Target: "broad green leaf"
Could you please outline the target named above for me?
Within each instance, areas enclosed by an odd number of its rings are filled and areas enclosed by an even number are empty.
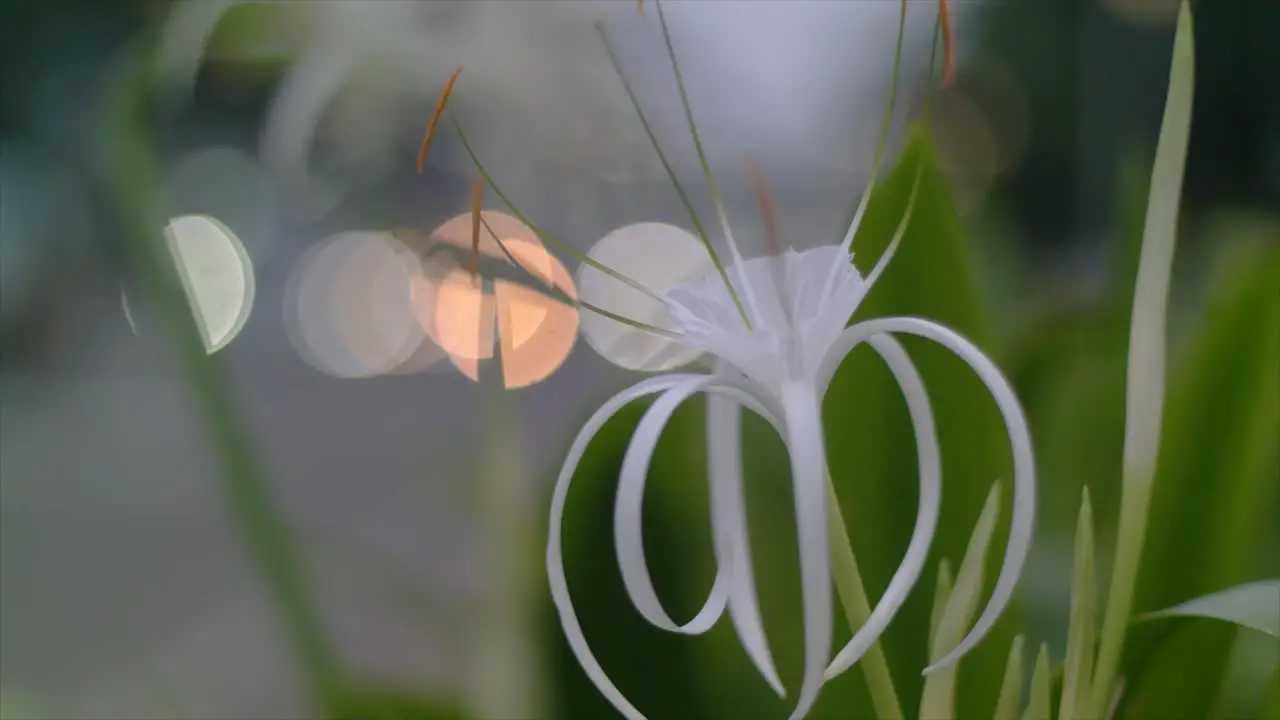
[[[1173,617],[1202,617],[1215,618],[1280,637],[1280,579],[1250,583],[1194,599],[1164,610],[1147,613],[1135,619],[1139,621]]]
[[[1280,720],[1280,668],[1277,669],[1271,679],[1259,716],[1260,720]]]
[[[1276,522],[1276,428],[1280,423],[1280,337],[1276,334],[1280,323],[1280,246],[1255,250],[1240,257],[1234,268],[1220,275],[1211,291],[1210,307],[1171,387],[1169,407],[1135,607],[1139,612],[1156,610],[1278,571],[1266,546],[1270,523]],[[1236,629],[1221,625],[1188,623],[1188,627],[1136,626],[1126,666],[1131,690],[1125,704],[1141,717],[1179,712],[1206,713],[1221,681]],[[1173,653],[1179,646],[1189,654],[1162,662],[1158,656]],[[1166,675],[1180,662],[1175,680]]]
[[[965,335],[999,361],[974,259],[927,131],[917,127],[896,166],[874,192],[853,245],[856,266],[868,272],[888,244],[900,220],[920,165],[924,164],[912,219],[895,257],[856,313],[857,320],[894,315],[915,315],[938,321]],[[891,374],[873,351],[861,346],[843,363],[829,389],[824,408],[831,473],[873,605],[901,561],[915,521],[918,490],[915,442],[905,403]],[[908,337],[901,339],[924,379],[935,413],[946,482],[945,497],[931,563],[945,555],[960,557],[994,478],[1011,477],[1011,461],[1004,427],[991,395],[965,364],[949,352],[926,341]],[[907,717],[919,715],[914,703],[923,690],[922,669],[928,664],[930,601],[935,580],[925,576],[882,639]],[[1017,613],[1013,609],[959,669],[958,712],[961,717],[988,717],[1000,683],[1005,651]],[[1000,523],[991,542],[1001,547],[1008,529]],[[862,706],[845,707],[836,717],[862,716]],[[984,585],[995,580],[992,567]],[[847,682],[842,675],[832,686]]]
[[[930,663],[938,661],[963,639],[980,601],[986,558],[1000,506],[999,484],[992,487],[970,540],[952,588],[947,594],[940,615],[935,607],[931,628],[934,632],[930,645]],[[926,677],[922,694],[920,716],[924,718],[950,718],[955,716],[955,690],[958,664],[931,673]],[[935,597],[935,601],[942,598],[940,591]]]
[[[1064,720],[1089,715],[1091,704],[1090,685],[1095,634],[1095,609],[1096,601],[1092,509],[1087,486],[1083,493],[1079,512],[1073,562],[1071,607],[1059,718]]]
[[[1050,720],[1052,684],[1047,645],[1042,643],[1036,661],[1032,677],[1027,707],[1023,715],[1023,720]]]
[[[1144,543],[1152,488],[1155,480],[1164,415],[1166,372],[1166,316],[1194,95],[1195,61],[1194,35],[1190,5],[1183,0],[1174,43],[1164,115],[1152,173],[1142,245],[1135,282],[1126,381],[1126,415],[1123,466],[1123,489],[1113,571],[1101,634],[1093,706],[1096,711],[1104,706],[1117,674]]]
[[[1024,635],[1017,635],[1011,645],[1004,677],[993,715],[993,720],[1016,720],[1020,702],[1022,687],[1022,672]]]

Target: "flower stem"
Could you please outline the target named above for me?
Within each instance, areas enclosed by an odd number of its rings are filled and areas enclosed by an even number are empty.
[[[832,554],[832,571],[839,598],[844,609],[846,619],[852,631],[865,624],[871,614],[871,609],[839,506],[834,487],[828,478],[827,488],[828,500],[828,523]],[[880,644],[876,643],[870,647],[860,662],[865,674],[874,709],[879,720],[897,720],[905,717],[901,709],[885,654]]]
[[[302,568],[245,431],[238,421],[227,381],[208,356],[174,266],[164,254],[165,240],[159,231],[162,216],[154,201],[159,172],[143,118],[150,82],[148,45],[142,42],[140,50],[125,59],[117,85],[108,85],[110,146],[106,147],[108,183],[116,191],[128,254],[160,311],[177,348],[180,365],[204,422],[217,463],[221,466],[224,494],[284,620],[288,634],[302,662],[315,701],[326,710],[340,700],[341,685],[337,663],[322,628],[319,613],[309,595]]]

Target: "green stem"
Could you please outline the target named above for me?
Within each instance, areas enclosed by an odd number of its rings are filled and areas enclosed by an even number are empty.
[[[321,707],[331,707],[338,697],[340,684],[337,664],[323,632],[318,611],[310,600],[303,572],[245,431],[237,420],[230,387],[215,363],[210,361],[173,263],[165,253],[166,241],[160,231],[163,217],[154,201],[159,182],[158,165],[143,116],[150,92],[150,44],[142,43],[142,51],[125,58],[118,84],[109,87],[110,116],[107,176],[108,185],[116,191],[127,250],[176,345],[183,374],[195,399],[222,475],[222,489],[269,590],[282,615],[290,638],[304,666],[312,695]]]
[[[866,623],[872,613],[834,488],[828,478],[828,523],[832,554],[832,571],[839,598],[852,632]],[[869,691],[876,714],[880,720],[897,720],[905,717],[901,709],[885,654],[879,643],[871,646],[859,663],[865,673]]]

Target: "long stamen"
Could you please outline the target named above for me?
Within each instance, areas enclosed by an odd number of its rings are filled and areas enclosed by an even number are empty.
[[[895,46],[894,62],[892,66],[889,96],[879,133],[869,176],[863,193],[854,209],[850,212],[845,225],[846,231],[841,247],[842,252],[847,252],[851,246],[854,236],[868,205],[881,165],[893,114],[896,106],[904,44],[905,28],[908,6],[907,0],[901,0],[899,23]]]
[[[560,240],[532,222],[500,189],[480,161],[456,117],[451,115],[451,120],[467,154],[490,189],[494,192],[513,215],[539,236],[575,259],[598,270],[655,300],[667,305],[668,300],[636,281],[604,265]]]
[[[759,204],[766,235],[765,240],[766,252],[770,255],[775,255],[781,253],[781,243],[776,220],[776,207],[764,176],[754,159],[749,157],[746,161],[747,172],[752,182],[758,204]]]
[[[523,262],[510,251],[501,237],[489,224],[482,214],[479,214],[479,222],[494,240],[509,262],[539,283],[546,297],[577,309],[584,309],[633,328],[667,339],[679,339],[679,334],[675,332],[625,317],[576,298],[568,296],[563,290],[555,286],[551,280],[542,276],[525,266]]]
[[[665,44],[675,77],[683,109],[692,137],[697,155],[723,232],[748,304],[754,316],[759,317],[760,313],[750,284],[743,269],[744,263],[731,231],[718,186],[710,169],[696,126],[683,77],[660,0],[654,0],[656,6]],[[734,293],[732,297],[748,328],[751,324],[746,311]]]
[[[436,132],[439,121],[447,104],[454,85],[463,69],[463,65],[459,65],[452,74],[446,83],[439,97],[435,108],[429,121],[427,129],[417,157],[417,172],[421,175],[424,171],[426,157]]]
[[[939,13],[944,46],[944,61],[942,87],[947,88],[953,83],[955,70],[953,36],[948,0],[939,0]]]
[[[481,210],[482,206],[484,189],[483,179],[478,173],[474,178],[471,188],[470,200],[471,206],[472,234],[471,274],[474,278],[478,273],[478,268],[480,249]]]
[[[749,328],[750,323],[724,268],[688,196],[661,147],[624,71],[606,31],[601,23],[597,22],[596,27],[614,70],[619,78],[642,127],[657,155],[683,206],[691,219],[697,235],[706,249],[715,268],[723,280],[730,295]]]

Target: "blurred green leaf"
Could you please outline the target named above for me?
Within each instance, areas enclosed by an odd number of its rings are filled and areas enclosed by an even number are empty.
[[[1280,637],[1280,579],[1249,583],[1191,600],[1164,610],[1148,613],[1135,619],[1139,621],[1175,617],[1203,617],[1220,619]]]
[[[967,547],[953,586],[944,596],[940,590],[935,595],[935,603],[944,602],[940,610],[936,603],[930,625],[933,634],[930,644],[930,663],[937,662],[963,639],[981,599],[982,582],[991,538],[994,531],[1000,501],[999,484],[992,487]],[[926,677],[922,693],[920,714],[922,718],[950,718],[955,716],[955,687],[959,664],[935,671]],[[940,580],[945,579],[943,563],[940,572]]]
[[[1277,450],[1274,431],[1280,421],[1280,296],[1280,245],[1245,252],[1214,284],[1206,318],[1172,384],[1148,529],[1147,548],[1138,585],[1135,609],[1151,611],[1256,578],[1260,571],[1273,575],[1276,570],[1260,567],[1268,558],[1264,542],[1268,523],[1275,520]],[[1134,627],[1126,663],[1130,689],[1125,704],[1136,718],[1207,712],[1221,682],[1235,628],[1190,622],[1187,627],[1168,629]],[[1159,654],[1187,653],[1177,660],[1160,661]],[[1178,680],[1163,676],[1155,668],[1170,672],[1178,665]]]
[[[1263,705],[1259,716],[1260,720],[1280,720],[1280,668],[1277,668],[1271,679]]]
[[[1058,717],[1065,719],[1087,716],[1092,702],[1090,684],[1096,629],[1096,598],[1092,509],[1089,492],[1086,485],[1080,506],[1073,560],[1072,594],[1061,702]]]
[[[1031,682],[1027,707],[1023,715],[1023,720],[1049,720],[1051,716],[1052,682],[1048,654],[1048,645],[1042,643],[1038,653]]]
[[[1022,674],[1024,635],[1017,635],[1011,645],[1004,676],[992,720],[1016,720],[1022,689]]]
[[[914,215],[894,259],[858,310],[855,320],[894,315],[918,315],[949,325],[999,360],[982,297],[972,248],[966,239],[945,178],[939,170],[932,141],[924,128],[916,128],[897,165],[873,194],[853,246],[856,266],[867,272],[888,245],[905,208],[920,162],[923,167]],[[915,520],[918,489],[915,443],[906,407],[894,379],[873,351],[859,347],[840,368],[828,392],[825,407],[828,451],[832,476],[873,605],[901,561]],[[963,361],[931,343],[910,337],[901,339],[924,378],[936,416],[942,460],[946,473],[941,517],[930,563],[947,554],[957,558],[963,551],[993,480],[1012,475],[1005,428],[990,394]],[[882,639],[907,716],[917,716],[918,708],[909,706],[921,693],[929,646],[928,626],[934,578],[925,577]],[[988,718],[1002,679],[1005,656],[1017,613],[1013,609],[959,669],[957,708],[961,717]],[[845,718],[865,711],[855,704],[830,717]],[[999,524],[992,544],[1002,546],[1008,528]],[[991,567],[984,582],[988,589],[997,568]],[[841,677],[830,685],[851,682]]]
[[[953,585],[953,578],[948,560],[944,558],[938,563],[938,574],[931,611],[929,634],[930,638],[937,638],[946,607],[947,601],[951,594]]]
[[[1118,675],[1141,563],[1161,445],[1161,432],[1166,416],[1168,345],[1166,338],[1169,297],[1192,116],[1195,82],[1195,51],[1193,18],[1188,0],[1181,1],[1172,53],[1165,106],[1153,167],[1134,288],[1130,323],[1126,380],[1122,491],[1111,579],[1100,632],[1092,709],[1100,712],[1105,705]]]

